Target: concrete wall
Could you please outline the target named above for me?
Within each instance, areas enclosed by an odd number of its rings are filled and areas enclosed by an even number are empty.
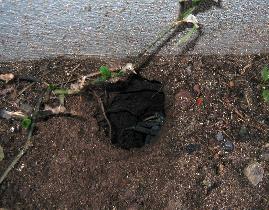
[[[176,18],[178,10],[178,0],[87,0],[0,0],[0,61],[18,59],[33,59],[51,56],[67,54],[109,56],[117,57],[134,56],[153,40],[164,27]],[[223,0],[224,10],[214,9],[197,17],[205,27],[204,34],[192,53],[216,54],[247,53],[261,53],[269,51],[269,0],[263,0],[251,1],[247,0]],[[160,53],[167,55],[180,53],[180,48],[176,40]]]

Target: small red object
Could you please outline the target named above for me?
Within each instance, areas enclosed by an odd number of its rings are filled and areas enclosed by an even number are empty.
[[[199,106],[203,106],[204,100],[203,102],[203,98],[198,98],[196,102],[197,105]]]

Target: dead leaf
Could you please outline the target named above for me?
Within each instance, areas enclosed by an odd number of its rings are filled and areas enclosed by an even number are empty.
[[[27,115],[20,111],[14,112],[7,111],[2,109],[1,111],[0,109],[0,118],[8,119],[15,118],[22,119],[26,117],[27,117]]]
[[[4,152],[2,146],[0,144],[0,161],[2,161],[3,160],[5,156],[4,157]]]
[[[54,114],[64,113],[66,110],[67,109],[63,106],[60,106],[62,105],[53,108],[48,105],[45,105],[44,111],[45,110],[46,111],[50,111]]]
[[[6,73],[8,74],[0,74],[0,80],[2,80],[6,82],[6,83],[13,79],[14,79],[14,74],[10,73]]]

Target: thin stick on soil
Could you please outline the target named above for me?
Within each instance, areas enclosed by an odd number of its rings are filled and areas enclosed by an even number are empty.
[[[32,87],[32,86],[36,83],[34,82],[30,84],[25,87],[18,93],[17,97],[19,97],[21,95],[27,90]]]
[[[32,121],[32,123],[29,129],[27,137],[27,140],[22,149],[19,153],[11,163],[2,175],[0,179],[0,185],[3,182],[9,173],[14,167],[24,154],[26,153],[30,146],[32,146],[32,136],[35,125],[36,120],[37,116],[39,110],[43,99],[44,93],[42,93],[38,101],[36,106],[35,111],[33,114]]]
[[[226,108],[231,111],[232,111],[239,116],[241,120],[243,120],[246,124],[259,130],[262,132],[267,134],[269,131],[269,127],[266,125],[262,123],[257,121],[258,120],[253,119],[247,115],[245,113],[244,115],[236,108],[230,103],[226,101],[218,100],[223,103]]]
[[[111,139],[112,133],[112,129],[111,124],[108,118],[107,119],[107,115],[106,115],[103,103],[101,99],[96,93],[95,91],[92,91],[93,94],[96,98],[101,108],[103,116],[104,116],[105,120],[106,120],[109,127],[109,139]]]

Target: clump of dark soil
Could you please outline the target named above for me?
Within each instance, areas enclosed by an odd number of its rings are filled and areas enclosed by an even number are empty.
[[[113,98],[106,111],[110,122],[112,127],[112,143],[124,149],[139,148],[145,145],[145,143],[150,143],[151,138],[155,137],[159,131],[163,122],[158,122],[158,116],[164,118],[164,94],[162,91],[162,86],[159,82],[155,81],[150,81],[142,78],[138,76],[134,76],[129,79],[127,83]],[[156,121],[150,119],[156,116]],[[154,133],[154,127],[157,133]],[[165,119],[159,119],[161,121]]]
[[[107,114],[113,126],[113,145],[107,135],[107,126],[99,126],[100,106],[89,90],[80,95],[65,96],[65,106],[68,112],[81,117],[77,118],[66,116],[53,117],[37,122],[32,141],[33,145],[14,168],[0,187],[0,207],[16,209],[189,209],[268,209],[269,181],[268,173],[269,169],[266,157],[269,127],[268,122],[269,111],[268,104],[264,102],[261,96],[261,71],[264,66],[269,64],[269,54],[238,56],[233,55],[221,56],[178,56],[167,58],[157,57],[146,67],[140,70],[141,78],[134,77],[125,89],[117,91],[106,89],[97,89],[95,93],[103,99]],[[68,80],[97,71],[102,64],[117,69],[121,62],[110,59],[102,60],[90,58],[86,59],[73,59],[60,57],[55,59],[21,62],[0,63],[0,73],[12,72],[17,75],[34,77],[51,84],[61,84],[65,88]],[[34,107],[38,100],[41,92],[39,82],[29,87],[29,82],[22,80],[0,84],[0,109],[7,109],[13,111]],[[0,145],[4,148],[5,158],[0,164],[1,175],[26,142],[27,131],[21,127],[21,121],[0,119]],[[155,124],[148,129],[147,125],[153,118],[156,112],[162,112],[166,117],[159,134],[149,140],[159,139],[153,144],[145,144],[147,137],[141,130],[151,131]],[[256,186],[252,185],[243,173],[245,167],[256,160],[264,171],[263,180]],[[137,134],[123,134],[126,127]],[[227,142],[234,147],[225,148]],[[51,100],[58,99],[52,95]],[[72,70],[79,65],[75,71]]]

